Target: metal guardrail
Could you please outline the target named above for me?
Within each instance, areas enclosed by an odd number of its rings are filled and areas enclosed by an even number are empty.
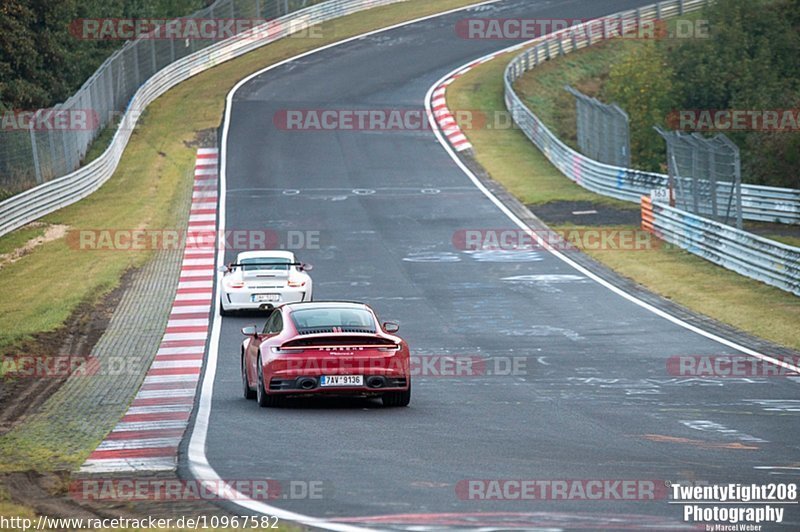
[[[197,74],[267,44],[314,25],[370,8],[400,2],[406,0],[329,0],[283,16],[269,22],[270,31],[263,31],[263,26],[256,27],[178,59],[161,69],[140,85],[129,102],[109,147],[96,159],[78,170],[20,193],[0,202],[0,236],[54,211],[83,199],[95,191],[113,175],[140,115],[148,105],[171,88]]]
[[[578,26],[570,27],[538,40],[534,45],[515,57],[507,66],[504,76],[505,103],[515,122],[525,134],[545,155],[555,166],[576,183],[593,192],[631,202],[639,202],[640,197],[655,188],[668,186],[668,175],[630,169],[601,163],[584,156],[568,146],[555,136],[523,102],[514,90],[513,83],[525,73],[547,60],[591,45],[606,38],[606,22],[600,24],[589,22]],[[742,185],[742,202],[743,218],[750,220],[790,223],[800,223],[800,190],[753,185]],[[661,19],[680,15],[703,8],[710,0],[669,0],[643,8],[622,12],[604,20],[620,19],[616,27],[638,24],[643,20]],[[727,204],[729,199],[724,190],[731,187],[723,187],[718,193],[718,204]],[[686,179],[686,187],[690,186],[690,180]]]
[[[651,233],[664,240],[725,268],[800,296],[800,248],[790,246],[749,233],[651,200],[649,196],[641,196],[642,214],[642,229]]]

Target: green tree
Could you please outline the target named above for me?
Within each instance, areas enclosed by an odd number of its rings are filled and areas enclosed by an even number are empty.
[[[664,125],[668,115],[675,107],[675,96],[672,68],[663,50],[652,41],[646,41],[630,46],[621,59],[611,67],[608,80],[603,90],[603,99],[615,102],[629,114],[630,120],[632,162],[636,167],[647,170],[658,170],[666,159],[664,142],[653,129],[654,125]]]

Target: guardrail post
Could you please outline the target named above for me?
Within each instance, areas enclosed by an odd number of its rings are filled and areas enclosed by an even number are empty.
[[[550,43],[553,41],[547,40],[549,41],[545,41],[544,45],[545,55],[546,60],[550,61],[551,57],[550,48]]]
[[[560,35],[559,34],[558,41],[558,50],[559,56],[564,56],[565,54],[564,46],[563,45],[563,41]]]
[[[685,13],[685,9],[684,0],[678,0],[679,8],[679,15],[684,15]]]
[[[659,22],[662,16],[662,11],[661,2],[657,2],[656,5],[656,18]]]
[[[578,47],[577,42],[577,37],[575,32],[574,31],[570,33],[572,34],[571,35],[572,51],[577,51]]]

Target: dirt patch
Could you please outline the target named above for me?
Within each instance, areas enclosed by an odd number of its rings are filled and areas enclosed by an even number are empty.
[[[571,224],[585,226],[604,226],[625,225],[640,226],[640,211],[636,209],[623,209],[589,201],[556,201],[538,205],[528,205],[529,210],[549,225]]]
[[[204,130],[198,131],[192,141],[184,141],[184,145],[191,149],[204,148],[211,148],[216,147],[217,144],[218,128],[210,128]]]
[[[67,225],[57,224],[53,225],[47,225],[44,234],[29,240],[22,246],[8,253],[0,254],[0,270],[5,267],[16,262],[42,244],[65,237],[69,228]],[[23,225],[23,229],[45,225],[40,222],[34,222],[34,224]]]
[[[135,270],[131,269],[123,275],[119,286],[98,302],[85,302],[80,304],[62,327],[52,332],[40,333],[0,352],[0,357],[34,356],[38,357],[61,356],[89,356],[95,345],[105,331],[113,313],[130,283]],[[37,378],[33,377],[7,378],[0,379],[0,434],[4,434],[37,411],[39,406],[51,396],[66,381],[66,376]]]
[[[151,516],[159,518],[206,515],[229,515],[226,511],[210,502],[201,500],[169,501],[143,501],[121,500],[116,501],[96,500],[80,500],[79,478],[65,470],[45,473],[23,472],[0,475],[0,484],[13,502],[31,508],[38,515],[67,518],[126,518],[133,519]],[[158,481],[174,481],[178,478],[173,474],[155,474],[157,475],[116,477],[120,479],[152,482],[156,486]],[[110,476],[97,481],[113,481],[115,477]]]

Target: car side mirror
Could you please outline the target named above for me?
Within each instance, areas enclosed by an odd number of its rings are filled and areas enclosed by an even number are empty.
[[[300,270],[303,271],[312,271],[313,269],[313,265],[304,263],[300,265]]]
[[[227,273],[229,270],[230,269],[226,266],[219,266],[217,269],[218,272]]]
[[[383,329],[388,333],[394,333],[398,332],[400,327],[398,323],[396,322],[388,321],[383,323]]]
[[[241,331],[244,336],[257,336],[257,330],[255,325],[251,325],[253,326],[242,327]]]

